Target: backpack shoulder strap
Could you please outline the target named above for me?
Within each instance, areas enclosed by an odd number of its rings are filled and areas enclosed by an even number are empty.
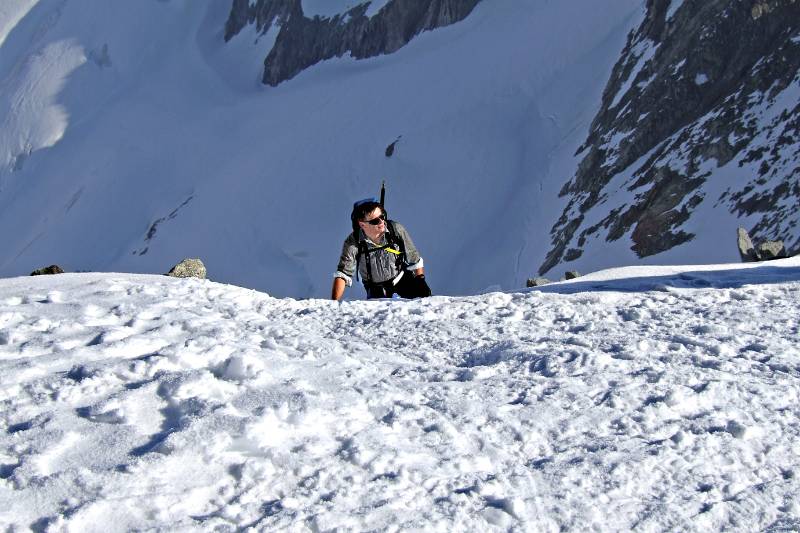
[[[368,245],[365,240],[359,240],[357,244],[357,249],[355,271],[356,280],[359,281],[359,262],[362,255],[365,256],[366,261],[367,275],[370,282],[372,279],[371,265],[368,257],[370,250]]]
[[[406,252],[404,240],[402,238],[398,233],[395,226],[395,222],[387,219],[387,226],[389,238],[389,241],[397,245],[401,254],[398,258],[402,263],[402,267],[408,264],[406,256]]]

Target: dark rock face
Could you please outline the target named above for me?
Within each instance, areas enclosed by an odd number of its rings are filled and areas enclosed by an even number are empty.
[[[250,0],[233,0],[230,15],[225,27],[225,34],[224,38],[226,42],[239,33],[245,26],[255,23],[257,30],[260,34],[266,33],[273,24],[284,25],[292,17],[303,16],[300,0],[259,0],[256,4],[251,6]]]
[[[308,18],[303,14],[301,0],[257,0],[252,6],[250,0],[234,0],[226,26],[225,41],[230,40],[248,24],[255,24],[259,33],[265,33],[276,23],[280,28],[275,44],[265,60],[263,83],[274,86],[293,77],[306,68],[321,61],[350,53],[353,58],[360,59],[391,53],[404,46],[419,33],[455,23],[468,16],[480,0],[392,0],[372,17],[365,16],[370,3],[365,1],[343,14],[328,18]]]
[[[751,230],[755,238],[780,237],[796,250],[800,245],[800,161],[797,148],[800,138],[800,0],[684,0],[674,12],[670,11],[676,2],[648,0],[645,20],[631,35],[606,87],[600,109],[591,126],[587,140],[577,153],[583,157],[575,176],[560,191],[569,203],[552,229],[552,246],[538,272],[542,275],[560,263],[579,258],[589,238],[613,241],[629,235],[634,253],[641,257],[654,255],[691,240],[696,236],[681,227],[702,204],[727,211],[739,217],[758,215],[758,221]],[[590,227],[586,222],[587,213],[597,207],[605,217]]]
[[[395,141],[388,145],[385,151],[385,156],[388,158],[392,157],[395,151],[396,147],[402,136],[400,136]]]

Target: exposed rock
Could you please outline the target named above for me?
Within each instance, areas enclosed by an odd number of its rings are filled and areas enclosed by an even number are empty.
[[[263,83],[274,86],[293,77],[308,67],[324,60],[349,54],[354,58],[361,59],[394,52],[405,45],[419,33],[455,23],[468,16],[480,0],[391,0],[375,15],[366,17],[370,2],[361,2],[346,12],[330,18],[308,17],[303,13],[301,0],[234,0],[225,31],[225,41],[230,40],[249,24],[255,24],[259,34],[267,33],[274,23],[281,28],[264,63]]]
[[[526,283],[526,287],[530,288],[531,287],[536,287],[546,285],[552,283],[548,278],[541,277],[534,278],[528,279]]]
[[[106,42],[100,50],[91,50],[88,55],[88,58],[94,62],[98,66],[102,68],[107,68],[112,66],[111,58],[109,52],[108,44]]]
[[[579,272],[577,271],[569,271],[565,273],[565,278],[566,280],[570,280],[575,279],[581,276]]]
[[[385,156],[388,158],[392,157],[395,151],[395,148],[401,137],[398,137],[395,141],[388,145],[385,151]]]
[[[160,225],[165,222],[175,219],[183,208],[185,207],[193,200],[194,196],[192,195],[170,212],[167,216],[161,217],[154,221],[150,226],[144,240],[145,243],[149,243],[155,237]],[[144,246],[143,248],[132,251],[133,255],[144,255],[149,251],[149,246]]]
[[[22,170],[25,164],[25,163],[32,153],[33,147],[29,144],[27,144],[22,152],[16,154],[12,159],[11,168],[12,172],[17,172]]]
[[[256,28],[259,34],[265,33],[275,24],[282,26],[293,16],[303,16],[300,0],[260,0],[253,4],[250,0],[233,0],[230,14],[225,26],[224,41],[228,41],[240,32],[247,24],[256,24]]]
[[[761,260],[770,260],[786,258],[787,256],[783,241],[766,241],[759,244],[757,250]]]
[[[207,273],[206,269],[203,263],[200,259],[191,259],[187,258],[182,261],[173,267],[166,275],[174,277],[183,278],[193,277],[202,279],[206,279]]]
[[[737,230],[737,243],[740,255],[743,262],[752,262],[759,261],[760,257],[759,253],[754,246],[748,232],[744,228],[740,227]]]
[[[46,275],[61,274],[65,271],[59,266],[54,264],[45,268],[38,269],[32,272],[30,276]]]
[[[790,0],[667,2],[660,0],[647,0],[644,22],[632,32],[605,88],[600,109],[592,123],[586,140],[576,153],[583,157],[574,176],[560,191],[568,203],[552,230],[552,246],[540,268],[539,275],[577,256],[590,238],[609,242],[630,236],[633,252],[640,257],[657,254],[692,240],[696,236],[683,228],[701,202],[740,217],[761,216],[750,231],[756,239],[772,236],[784,239],[789,249],[800,248],[800,161],[795,154],[800,138],[800,104],[794,96],[800,64],[800,1]],[[602,204],[606,217],[590,226],[584,214]],[[707,191],[718,189],[724,192],[711,198]],[[727,165],[728,172],[716,171]]]

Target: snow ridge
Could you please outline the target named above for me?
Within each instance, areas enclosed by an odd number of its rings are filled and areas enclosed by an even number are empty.
[[[633,268],[609,271],[523,293],[404,301],[345,301],[275,299],[262,293],[206,281],[123,274],[79,274],[0,280],[0,527],[88,530],[101,523],[112,530],[149,529],[416,529],[430,531],[509,529],[703,530],[791,528],[800,523],[797,444],[800,258],[764,264]]]

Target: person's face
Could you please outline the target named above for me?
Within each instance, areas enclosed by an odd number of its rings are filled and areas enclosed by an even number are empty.
[[[359,225],[366,235],[371,239],[375,239],[385,232],[385,221],[381,207],[376,207],[374,210],[367,214],[364,220],[359,221]]]

